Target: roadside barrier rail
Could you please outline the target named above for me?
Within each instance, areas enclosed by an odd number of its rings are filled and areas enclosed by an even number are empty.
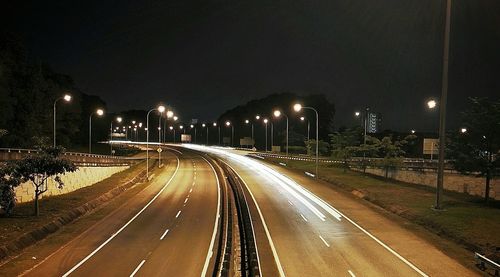
[[[482,270],[484,271],[488,269],[489,269],[493,270],[495,275],[493,276],[499,276],[500,268],[500,264],[499,264],[476,252],[474,256],[477,261],[476,265]]]

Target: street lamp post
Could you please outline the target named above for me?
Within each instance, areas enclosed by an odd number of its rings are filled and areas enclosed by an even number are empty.
[[[204,128],[206,128],[206,143],[207,147],[209,143],[209,136],[208,138],[209,132],[209,128],[207,124],[203,123],[202,126]]]
[[[220,147],[221,143],[221,134],[220,125],[219,127],[215,121],[213,124],[214,127],[218,127],[218,144]]]
[[[274,116],[277,118],[278,118],[282,115],[285,116],[286,120],[286,154],[288,157],[289,151],[288,152],[289,145],[289,120],[287,115],[283,113],[279,110],[275,110],[274,112]]]
[[[169,126],[169,129],[173,131],[173,143],[175,143],[176,136],[175,132],[175,128],[173,126]]]
[[[194,134],[195,132],[194,137],[194,142],[196,145],[197,141],[197,130],[196,125],[195,127],[192,123],[190,126],[191,129],[194,129]]]
[[[234,147],[234,125],[232,125],[230,121],[226,121],[225,124],[227,127],[231,127],[231,144],[230,142],[231,147]]]
[[[267,150],[268,148],[267,131],[268,125],[268,120],[266,117],[263,121],[265,124],[265,152],[269,151]]]
[[[318,178],[318,172],[319,152],[319,117],[318,113],[316,109],[312,107],[304,107],[300,104],[295,104],[293,107],[293,109],[297,112],[301,111],[303,109],[307,109],[312,110],[315,112],[316,118],[316,164],[315,169],[316,173],[315,178]]]
[[[307,139],[307,140],[309,144],[310,136],[310,122],[307,118]],[[301,118],[300,116],[300,120],[302,121],[305,121],[306,119],[303,115]]]
[[[62,99],[66,101],[67,102],[71,101],[72,97],[71,95],[67,94],[66,94],[63,96],[58,98],[54,101],[53,108],[53,147],[56,147],[56,105],[58,101]]]
[[[93,112],[92,111],[89,117],[89,154],[93,153],[92,152],[92,115],[95,113]],[[104,113],[105,112],[101,109],[97,109],[95,112],[98,116],[102,116]]]
[[[149,114],[153,111],[158,110],[156,111],[160,112],[160,116],[165,110],[165,108],[164,106],[160,106],[157,108],[149,110],[147,114],[146,133],[146,155],[147,165],[146,164],[147,179],[149,176],[149,129]]]
[[[113,149],[112,145],[113,139],[112,141],[113,135],[113,121],[111,121],[110,126],[110,141],[109,139],[110,147],[110,152],[112,156],[113,154]],[[119,123],[123,122],[122,121],[122,117],[117,117],[116,120]]]

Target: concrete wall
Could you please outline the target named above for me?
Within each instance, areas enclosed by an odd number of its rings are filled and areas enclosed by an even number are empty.
[[[64,187],[61,189],[57,189],[57,183],[50,178],[48,182],[48,190],[40,196],[43,197],[68,193],[81,188],[95,184],[109,177],[114,174],[129,168],[129,166],[111,166],[109,167],[79,167],[77,171],[61,175],[61,178],[64,183]],[[34,185],[30,182],[26,182],[17,187],[15,190],[18,203],[28,202],[34,200]]]
[[[468,194],[478,196],[484,197],[485,191],[485,178],[462,175],[458,173],[453,173],[445,172],[444,179],[444,189]],[[422,171],[400,170],[389,170],[388,175],[389,178],[409,183],[424,185],[431,187],[436,187],[437,175],[435,171]],[[490,198],[500,200],[500,179],[492,179],[490,185]],[[367,168],[366,173],[372,174],[380,176],[385,176],[385,170],[380,168]],[[360,169],[352,168],[352,170],[361,171]]]

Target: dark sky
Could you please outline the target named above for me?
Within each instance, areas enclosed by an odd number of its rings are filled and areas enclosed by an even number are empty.
[[[438,115],[425,109],[426,99],[440,94],[441,71],[443,0],[401,0],[229,1],[20,1],[4,4],[3,13],[7,12],[10,19],[5,26],[21,35],[32,57],[38,57],[47,62],[57,71],[71,75],[84,92],[101,96],[113,111],[149,108],[162,101],[175,106],[183,118],[213,119],[226,110],[249,100],[276,92],[325,93],[337,106],[336,124],[354,124],[353,111],[366,106],[383,114],[383,127],[399,130],[433,130],[437,128]],[[453,0],[451,76],[449,96],[449,126],[454,128],[460,125],[457,118],[468,96],[487,96],[498,99],[500,94],[500,0]]]

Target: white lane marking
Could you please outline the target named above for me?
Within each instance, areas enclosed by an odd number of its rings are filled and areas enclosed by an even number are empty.
[[[142,260],[141,262],[136,268],[130,275],[130,277],[133,277],[139,270],[143,265],[145,262],[145,260]]]
[[[196,173],[193,178],[195,181],[196,179]]]
[[[193,189],[191,188],[189,192],[190,193],[191,193]]]
[[[289,199],[288,202],[292,207],[293,205],[293,204]]]
[[[181,211],[179,210],[175,217],[178,218],[181,213]]]
[[[307,218],[302,214],[300,214],[301,216],[304,220],[304,221],[308,222]]]
[[[319,237],[327,247],[331,247],[330,246],[326,241],[320,234]]]
[[[277,253],[274,243],[272,239],[266,223],[264,219],[263,215],[257,202],[253,194],[244,180],[239,174],[232,166],[227,163],[223,161],[226,165],[227,165],[235,172],[238,177],[243,183],[247,189],[247,190],[251,196],[259,214],[262,223],[272,251],[274,259],[278,269],[279,275],[283,277],[285,276],[285,274]],[[257,248],[257,253],[258,263],[261,264],[260,261],[260,257],[258,253],[258,249]],[[252,224],[253,226],[253,222],[251,219]],[[255,234],[253,234],[255,239]],[[262,273],[259,275],[262,276]],[[254,227],[253,230],[255,230]]]
[[[348,270],[348,274],[349,273],[351,277],[356,277],[356,275],[350,270]]]
[[[177,153],[182,155],[183,153],[180,151],[176,149],[168,147],[164,147],[164,148],[171,150],[175,152],[177,152]]]
[[[178,171],[180,163],[179,159],[180,158],[176,157],[177,161],[177,165],[176,169],[173,174],[167,182],[162,188],[144,207],[136,214],[124,225],[116,232],[113,234],[104,242],[88,255],[82,260],[74,266],[67,272],[63,275],[63,277],[67,277],[84,263],[88,260],[99,251],[121,232],[130,224],[155,201],[171,182],[176,175]]]
[[[220,216],[220,201],[221,203],[220,194],[220,189],[221,191],[219,179],[215,170],[211,163],[210,163],[202,156],[201,156],[210,166],[216,178],[217,186],[218,187],[217,194],[217,208],[213,232],[210,244],[205,262],[201,275],[201,277],[207,276],[207,273],[209,265],[210,260],[213,255],[213,249],[216,237],[219,218]]]
[[[186,197],[185,202],[184,200],[184,204],[186,204],[189,198],[190,197]]]
[[[169,229],[166,229],[166,230],[161,237],[160,240],[163,240],[165,236],[166,236],[169,231]]]
[[[195,186],[196,183],[194,182],[193,181],[192,186]]]

